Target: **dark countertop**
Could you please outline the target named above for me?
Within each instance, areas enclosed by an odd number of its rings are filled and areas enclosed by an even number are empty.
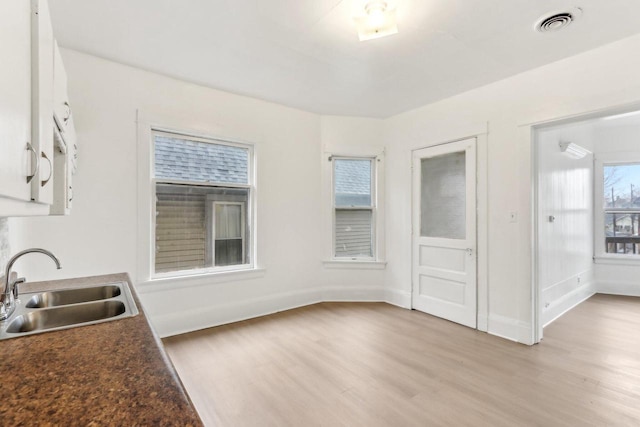
[[[140,312],[137,316],[93,325],[43,333],[0,341],[0,426],[62,425],[109,426],[202,426],[201,422],[174,369],[159,339],[150,326],[127,274],[118,274],[84,278],[22,284],[20,290],[22,294],[44,290],[69,288],[123,281],[128,282]]]

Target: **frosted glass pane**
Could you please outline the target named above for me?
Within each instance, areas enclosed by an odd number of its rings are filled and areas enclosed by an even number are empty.
[[[466,179],[465,174],[466,152],[459,152],[421,160],[421,237],[434,237],[456,239],[465,239],[466,235]]]
[[[372,161],[368,159],[364,160],[350,159],[336,159],[334,162],[334,177],[335,205],[338,207],[363,207],[372,205],[371,189],[372,173]]]
[[[335,240],[335,257],[373,257],[372,210],[335,210],[336,217]]]

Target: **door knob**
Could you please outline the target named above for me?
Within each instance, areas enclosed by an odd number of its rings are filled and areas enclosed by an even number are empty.
[[[473,253],[473,249],[471,248],[467,248],[466,251],[469,256],[471,256]]]

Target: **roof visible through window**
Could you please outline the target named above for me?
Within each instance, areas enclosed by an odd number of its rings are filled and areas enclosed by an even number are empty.
[[[229,145],[204,142],[187,139],[177,138],[155,134],[155,178],[194,182],[248,184],[248,149]]]

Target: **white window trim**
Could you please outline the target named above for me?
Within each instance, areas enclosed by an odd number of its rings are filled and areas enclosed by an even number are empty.
[[[258,187],[256,183],[256,169],[257,149],[255,144],[228,136],[218,128],[192,130],[187,122],[177,122],[170,117],[152,116],[138,110],[137,115],[138,200],[137,262],[137,283],[144,283],[146,287],[161,283],[171,283],[175,279],[186,279],[195,285],[228,281],[255,272],[263,274],[265,270],[258,267],[256,205]],[[246,242],[249,253],[249,264],[180,271],[156,274],[154,270],[155,260],[155,191],[154,162],[154,133],[165,133],[208,142],[217,142],[249,149],[248,185],[227,184],[221,183],[220,186],[249,188],[249,198],[247,202],[247,219],[251,232]],[[159,180],[168,183],[172,180]]]
[[[341,268],[352,269],[384,269],[386,265],[385,257],[384,208],[384,149],[376,147],[359,147],[346,149],[326,150],[322,153],[323,176],[324,224],[323,228],[325,239],[324,260],[322,265],[326,268],[337,269]],[[372,208],[374,229],[373,234],[373,257],[358,257],[352,258],[335,256],[335,218],[334,167],[333,159],[372,159]]]
[[[604,221],[605,216],[604,201],[604,167],[608,165],[619,165],[640,163],[640,154],[636,152],[613,152],[597,154],[594,159],[595,165],[594,176],[595,182],[594,189],[595,193],[594,202],[595,231],[594,236],[595,240],[594,245],[594,261],[598,264],[627,265],[640,265],[640,255],[611,254],[606,252],[605,242]]]

